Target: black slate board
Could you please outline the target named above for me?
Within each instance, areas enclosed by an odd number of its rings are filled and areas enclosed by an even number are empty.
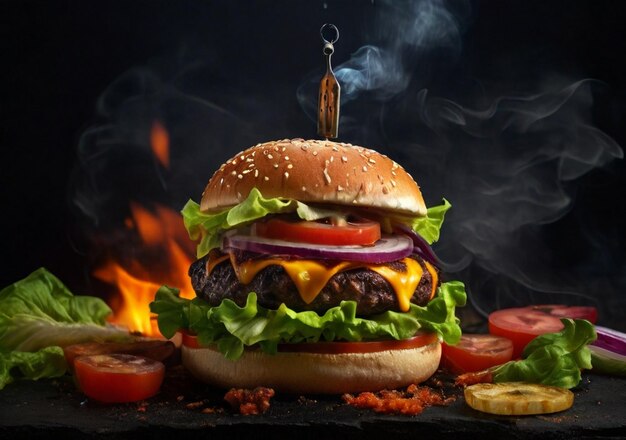
[[[475,439],[479,436],[519,439],[539,437],[549,439],[626,437],[626,379],[587,374],[575,392],[575,404],[570,410],[552,415],[519,417],[493,416],[472,410],[464,402],[461,390],[450,386],[442,388],[446,396],[457,395],[456,401],[447,407],[430,407],[417,416],[380,415],[370,411],[354,409],[343,403],[340,396],[294,396],[277,394],[272,400],[270,410],[262,416],[243,416],[233,413],[223,402],[224,392],[196,382],[181,369],[170,370],[159,395],[146,401],[132,404],[104,405],[91,401],[76,391],[70,377],[34,382],[22,381],[11,384],[0,392],[0,438],[71,438],[171,439],[177,436],[188,438],[248,438],[260,436],[311,438],[364,438],[397,435],[425,438]],[[215,408],[219,413],[209,414],[201,412],[205,408]]]

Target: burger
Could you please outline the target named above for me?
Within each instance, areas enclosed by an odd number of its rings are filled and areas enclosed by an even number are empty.
[[[455,344],[462,335],[454,308],[465,303],[464,285],[458,281],[442,282],[438,261],[429,245],[437,239],[449,202],[427,209],[419,186],[399,164],[372,149],[332,141],[289,139],[258,144],[234,156],[213,173],[198,204],[190,199],[181,212],[191,239],[198,241],[197,258],[188,271],[197,297],[191,300],[180,298],[177,290],[163,285],[150,306],[165,337],[183,333],[182,360],[185,367],[200,380],[223,388],[264,386],[291,393],[343,393],[396,388],[426,380],[438,369],[442,341]]]

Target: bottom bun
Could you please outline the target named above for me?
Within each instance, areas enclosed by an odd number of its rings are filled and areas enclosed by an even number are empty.
[[[245,351],[241,358],[235,361],[228,360],[214,348],[192,348],[182,345],[182,363],[198,380],[223,388],[253,388],[259,386],[269,387],[281,392],[291,393],[336,394],[351,392],[374,391],[403,387],[413,383],[419,383],[427,379],[437,370],[441,355],[441,344],[436,342],[425,346],[416,348],[364,353],[325,354],[296,352],[280,352],[274,355],[267,354],[259,350]]]

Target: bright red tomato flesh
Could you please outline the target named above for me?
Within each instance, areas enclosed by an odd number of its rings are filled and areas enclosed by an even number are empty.
[[[154,396],[160,388],[164,377],[165,368],[163,363],[145,357],[123,354],[101,354],[103,355],[81,356],[75,359],[74,364],[76,377],[80,387],[84,394],[95,400],[106,403],[118,403],[139,401]]]
[[[453,346],[442,343],[442,353],[441,366],[453,373],[457,374],[480,371],[505,363],[512,359],[513,351],[513,345],[512,341],[506,338],[487,334],[463,334],[459,343]]]
[[[527,344],[538,335],[557,332],[563,329],[563,325],[560,321],[561,318],[586,319],[595,324],[597,317],[597,309],[593,307],[554,305],[537,305],[520,308],[514,308],[498,310],[489,315],[489,332],[494,335],[502,336],[512,340],[514,345],[513,358],[519,358]]]
[[[288,221],[277,219],[273,219],[256,223],[254,227],[254,233],[260,237],[313,244],[342,246],[347,245],[372,245],[382,237],[379,223],[371,221],[349,222],[343,225],[336,225],[310,221]]]
[[[300,352],[330,354],[353,353],[369,353],[387,350],[393,350],[417,348],[438,342],[438,338],[436,334],[432,333],[420,333],[411,338],[404,340],[384,340],[352,342],[340,341],[326,342],[326,341],[310,343],[286,343],[278,345],[278,352]],[[196,336],[182,330],[182,344],[190,348],[201,348]]]

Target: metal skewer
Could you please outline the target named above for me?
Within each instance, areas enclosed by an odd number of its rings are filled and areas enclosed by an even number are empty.
[[[335,25],[326,23],[320,28],[320,33],[323,43],[323,53],[326,59],[326,72],[320,81],[318,108],[319,108],[318,119],[318,134],[328,139],[332,139],[337,138],[338,134],[340,99],[340,93],[341,89],[332,69],[331,61],[331,57],[334,51],[334,44],[339,38],[339,31]],[[325,38],[324,33],[327,29],[330,32],[334,32],[334,37],[329,40]]]

